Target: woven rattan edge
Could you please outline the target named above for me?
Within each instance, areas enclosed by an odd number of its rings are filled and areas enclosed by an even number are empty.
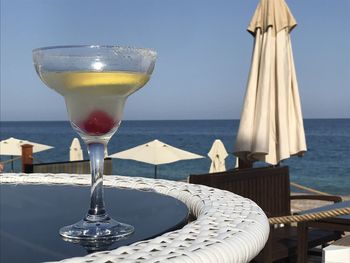
[[[178,230],[166,233],[156,238],[139,242],[109,251],[99,252],[82,257],[72,258],[61,261],[70,263],[87,262],[130,262],[137,263],[145,262],[149,263],[164,262],[248,262],[257,255],[264,246],[268,238],[269,232],[269,225],[267,217],[259,207],[252,201],[227,191],[212,188],[205,186],[165,180],[134,177],[116,176],[104,176],[104,185],[111,187],[121,187],[137,189],[147,188],[166,195],[171,196],[185,203],[192,215],[197,219]],[[86,175],[58,174],[8,174],[0,174],[0,183],[15,184],[90,185],[90,176]]]

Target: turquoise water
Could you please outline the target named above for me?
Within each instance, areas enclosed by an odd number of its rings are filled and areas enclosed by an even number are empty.
[[[304,122],[307,139],[308,151],[303,158],[293,157],[283,163],[289,165],[292,181],[327,192],[335,194],[350,195],[350,119],[308,119]],[[232,152],[235,140],[239,122],[238,120],[187,120],[185,121],[124,121],[116,135],[111,140],[108,146],[109,154],[117,152],[157,139],[174,146],[205,156],[209,150],[214,140],[218,139],[222,140],[228,152]],[[11,137],[29,140],[54,146],[54,149],[35,154],[35,161],[40,162],[68,161],[69,157],[69,147],[73,138],[77,136],[68,122],[1,122],[0,136],[1,140]],[[183,161],[171,164],[162,165],[158,167],[158,177],[168,179],[178,180],[186,178],[190,174],[205,173],[209,170],[210,164],[209,158],[195,160]],[[114,159],[113,164],[113,173],[132,176],[154,177],[154,166],[133,161]],[[231,154],[226,160],[226,167],[231,169],[234,165],[234,159]],[[20,171],[20,162],[16,161],[15,166],[16,171]],[[1,156],[2,160],[6,160],[7,156]],[[84,148],[84,157],[87,158],[87,154]],[[6,170],[11,166],[7,165]]]

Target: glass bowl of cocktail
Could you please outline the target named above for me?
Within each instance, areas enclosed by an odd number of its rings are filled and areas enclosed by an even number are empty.
[[[79,134],[86,144],[89,152],[92,181],[91,186],[91,193],[90,208],[84,218],[78,222],[60,229],[60,235],[67,239],[74,241],[84,240],[99,241],[111,239],[116,240],[132,234],[134,230],[133,226],[119,222],[109,217],[105,209],[103,193],[103,167],[107,143],[120,125],[125,102],[128,97],[147,83],[153,71],[156,59],[156,52],[149,49],[114,46],[97,46],[61,46],[40,48],[33,50],[33,57],[35,68],[42,81],[48,86],[63,96],[65,100],[70,121],[73,128]]]

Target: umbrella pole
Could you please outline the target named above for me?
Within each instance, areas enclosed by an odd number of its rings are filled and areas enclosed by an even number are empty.
[[[240,157],[238,160],[238,168],[241,169],[253,168],[253,163],[249,161],[241,159]]]
[[[14,172],[14,161],[12,160],[13,158],[12,154],[10,157],[12,161],[11,162],[11,172]]]
[[[155,171],[154,175],[154,179],[157,179],[157,165],[155,165],[155,168],[154,173]]]

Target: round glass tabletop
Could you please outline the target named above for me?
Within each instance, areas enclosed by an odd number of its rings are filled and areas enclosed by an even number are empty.
[[[77,244],[65,241],[61,237],[58,232],[61,227],[77,221],[87,212],[90,188],[81,186],[19,185],[12,185],[2,184],[0,188],[0,240],[0,262],[36,262],[60,260],[71,257],[81,256],[96,251],[113,249],[139,241],[149,239],[182,227],[188,222],[188,210],[185,204],[174,198],[146,190],[142,191],[129,189],[105,188],[105,199],[107,211],[111,217],[135,227],[135,232],[128,238],[111,243],[99,243]]]

